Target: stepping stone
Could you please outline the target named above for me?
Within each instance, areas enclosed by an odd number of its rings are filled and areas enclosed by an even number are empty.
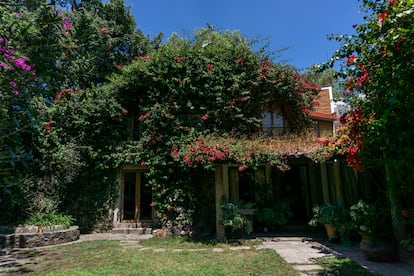
[[[175,249],[171,252],[182,252],[184,250],[182,249]]]
[[[153,250],[155,251],[153,252],[164,252],[167,250],[164,248],[158,248]]]
[[[235,247],[230,247],[230,250],[249,250],[252,248],[249,246],[239,246]]]
[[[319,265],[315,264],[299,264],[292,267],[295,269],[295,270],[303,272],[310,271],[316,272],[317,271],[321,271],[325,270]]]
[[[212,251],[218,253],[224,252],[224,249],[222,248],[213,248]]]
[[[208,249],[188,249],[189,252],[194,252],[205,251]]]

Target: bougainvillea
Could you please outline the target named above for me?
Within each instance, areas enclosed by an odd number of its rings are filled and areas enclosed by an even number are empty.
[[[395,235],[400,239],[402,235],[401,199],[413,197],[413,190],[408,183],[413,183],[414,175],[412,168],[414,164],[414,148],[412,143],[414,122],[412,107],[414,103],[413,91],[414,61],[414,2],[410,0],[386,1],[362,0],[362,9],[366,14],[364,23],[355,26],[357,35],[351,36],[340,36],[336,38],[344,45],[331,60],[342,60],[342,75],[345,79],[345,87],[347,95],[358,99],[356,107],[362,110],[362,116],[371,120],[369,124],[365,126],[363,135],[354,139],[361,138],[362,142],[356,140],[357,144],[351,145],[349,159],[353,159],[361,153],[363,155],[362,162],[384,168],[387,187],[387,194],[390,200]],[[355,120],[349,123],[349,127],[358,129],[361,120]]]
[[[169,221],[177,222],[178,218],[188,221],[187,217],[192,200],[196,200],[191,191],[194,185],[188,176],[193,168],[214,169],[218,163],[229,162],[239,165],[240,170],[266,163],[285,169],[285,153],[274,150],[246,137],[254,137],[261,129],[262,114],[267,111],[270,102],[277,101],[282,102],[289,106],[288,118],[291,132],[297,134],[304,130],[308,130],[310,120],[307,114],[312,107],[314,97],[319,91],[319,87],[307,81],[290,66],[275,64],[266,57],[265,53],[253,51],[251,42],[236,32],[221,32],[208,29],[195,31],[194,40],[187,40],[177,36],[171,37],[166,44],[152,54],[139,57],[135,62],[122,68],[122,73],[111,78],[111,82],[118,87],[120,100],[130,112],[131,120],[135,122],[133,135],[136,139],[119,148],[118,159],[120,164],[129,164],[144,165],[149,168],[148,178],[154,192],[154,206],[160,219],[164,222]]]

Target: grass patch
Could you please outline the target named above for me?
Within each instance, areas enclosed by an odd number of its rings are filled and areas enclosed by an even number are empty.
[[[298,272],[294,271],[291,265],[285,262],[274,250],[264,249],[232,250],[228,247],[235,245],[211,243],[205,241],[189,242],[184,239],[167,238],[165,239],[152,239],[140,241],[140,247],[127,247],[121,246],[119,241],[100,241],[86,242],[59,246],[42,250],[42,254],[34,264],[29,264],[24,267],[26,273],[30,272],[34,275],[298,275]],[[213,252],[213,248],[222,247],[224,252]],[[164,248],[166,252],[155,252],[156,248]],[[173,249],[183,249],[177,253]],[[191,251],[191,249],[201,249],[198,251]]]
[[[242,240],[241,244],[235,243],[225,243],[219,242],[214,239],[202,239],[188,240],[187,238],[179,237],[169,237],[167,238],[152,238],[140,241],[140,244],[147,247],[161,247],[167,249],[178,249],[176,248],[185,249],[198,249],[218,247],[221,248],[227,248],[240,245],[247,246],[252,246],[257,245],[262,243],[258,240]]]
[[[368,271],[361,266],[357,263],[348,258],[330,257],[323,257],[325,258],[320,258],[314,259],[318,264],[322,266],[329,275],[348,275],[369,276],[379,275]]]

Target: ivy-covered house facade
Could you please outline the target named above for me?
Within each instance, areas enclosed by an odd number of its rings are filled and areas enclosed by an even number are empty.
[[[332,91],[328,88],[323,89],[308,81],[292,67],[271,62],[265,53],[252,51],[251,43],[235,32],[219,32],[205,29],[196,32],[193,42],[174,36],[153,55],[143,56],[128,66],[124,67],[119,75],[113,76],[112,82],[116,84],[120,101],[127,111],[129,138],[119,148],[119,195],[114,211],[113,223],[114,227],[123,222],[159,223],[186,226],[191,225],[199,233],[216,234],[219,239],[223,238],[224,228],[221,224],[221,203],[223,198],[236,202],[249,203],[253,213],[257,214],[255,230],[280,226],[291,220],[308,220],[312,206],[324,202],[340,202],[348,199],[347,194],[358,195],[355,191],[347,192],[348,184],[358,181],[351,168],[340,165],[338,160],[329,161],[330,155],[322,153],[323,144],[310,135],[316,120],[320,133],[329,133],[320,129],[326,128],[326,122],[332,125],[335,117],[330,108],[327,112],[322,109],[327,102],[330,106]],[[268,222],[261,214],[272,211],[274,221]],[[343,177],[351,179],[346,185],[342,182]]]

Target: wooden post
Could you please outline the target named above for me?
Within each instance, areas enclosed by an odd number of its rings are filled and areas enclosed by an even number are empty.
[[[310,185],[311,203],[312,207],[318,204],[319,204],[318,196],[319,192],[319,185],[315,184],[317,183],[315,173],[315,167],[311,161],[310,160],[308,165],[309,179]]]
[[[225,240],[225,231],[224,227],[220,222],[222,214],[221,203],[223,197],[227,199],[229,198],[229,188],[228,165],[217,165],[215,175],[215,197],[216,219],[216,236],[217,240]]]
[[[239,199],[239,173],[238,169],[234,168],[229,168],[229,190],[230,200],[234,202],[237,202]]]
[[[328,180],[326,164],[324,161],[320,163],[321,175],[322,186],[323,200],[324,203],[329,203],[329,191]]]
[[[335,191],[336,203],[342,205],[344,204],[344,200],[342,183],[341,179],[340,170],[340,166],[339,161],[335,159],[333,164],[333,168],[335,184]]]
[[[266,181],[266,179],[264,167],[258,167],[255,171],[255,190],[258,191],[262,191],[262,188]],[[264,200],[269,200],[266,198],[260,198],[260,196],[268,196],[268,194],[264,195],[261,195],[257,192],[255,192],[255,201],[256,203],[261,201]]]
[[[310,203],[309,194],[309,188],[307,170],[306,166],[302,165],[300,167],[300,174],[301,182],[303,186],[303,195],[305,202],[306,215],[309,216],[313,215],[312,214],[312,207]]]

